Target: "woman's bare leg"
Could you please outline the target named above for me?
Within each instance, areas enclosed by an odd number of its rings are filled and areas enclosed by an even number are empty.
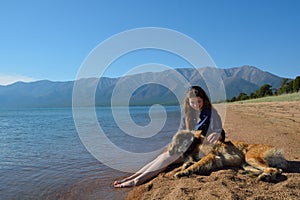
[[[114,185],[122,183],[135,178],[145,172],[152,164],[156,162],[156,160],[158,157],[157,158],[147,164],[138,171],[132,175],[121,180],[118,180],[114,182]]]
[[[132,175],[121,180],[118,180],[114,182],[114,185],[122,183],[127,181],[133,179],[142,174],[155,163],[159,156],[157,158],[147,164],[138,171]]]
[[[115,187],[130,187],[134,186],[139,185],[150,179],[166,169],[166,167],[175,162],[181,156],[179,155],[170,155],[169,152],[164,152],[161,154],[155,159],[146,165],[137,172],[131,176],[120,181],[115,181],[114,186]]]

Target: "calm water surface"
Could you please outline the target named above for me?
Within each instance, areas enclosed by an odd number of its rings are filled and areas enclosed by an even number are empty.
[[[97,160],[86,150],[79,137],[75,127],[71,108],[63,108],[59,109],[33,109],[11,110],[0,110],[0,199],[125,199],[128,189],[122,190],[114,189],[111,184],[115,179],[129,174],[109,168]],[[163,129],[159,134],[147,139],[143,139],[130,137],[122,132],[114,122],[110,108],[97,108],[96,111],[98,120],[104,131],[113,143],[128,151],[137,152],[145,152],[155,150],[164,146],[170,141],[172,136],[178,128],[180,120],[180,107],[166,107],[167,113],[167,120]],[[150,121],[149,114],[149,107],[130,107],[130,113],[132,118],[135,123],[141,126],[147,125]],[[120,108],[120,115],[124,112],[124,108]]]

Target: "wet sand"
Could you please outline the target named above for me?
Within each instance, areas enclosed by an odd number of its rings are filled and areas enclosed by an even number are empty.
[[[284,149],[285,156],[289,163],[289,167],[282,175],[279,181],[275,183],[261,182],[256,183],[255,179],[241,173],[241,170],[233,169],[220,170],[212,173],[208,176],[193,175],[189,178],[173,179],[174,171],[162,173],[152,180],[140,186],[133,188],[128,194],[127,199],[220,199],[300,199],[300,150],[299,146],[300,142],[300,101],[294,101],[292,102],[276,102],[254,103],[234,103],[226,105],[226,115],[224,128],[226,132],[226,138],[232,140],[240,140],[251,143],[259,143],[270,144]]]

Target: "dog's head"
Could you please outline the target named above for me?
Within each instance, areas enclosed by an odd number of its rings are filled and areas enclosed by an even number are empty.
[[[186,130],[182,130],[178,132],[173,136],[173,138],[171,143],[169,146],[168,150],[171,156],[172,155],[177,154],[177,153],[182,154],[186,152],[192,143],[194,139],[194,134],[192,131]]]

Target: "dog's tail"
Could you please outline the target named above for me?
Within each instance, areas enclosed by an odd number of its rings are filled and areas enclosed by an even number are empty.
[[[268,167],[280,169],[280,172],[282,172],[282,170],[286,170],[287,168],[287,162],[285,158],[284,157],[283,150],[275,147],[270,149],[265,152],[263,157],[264,161],[268,164]],[[261,175],[264,172],[263,169],[244,163],[242,166],[242,169],[243,167],[245,173],[249,174],[253,177]]]
[[[285,170],[286,168],[287,170],[287,161],[284,157],[283,149],[279,149],[274,147],[269,150],[265,152],[264,157],[264,158],[267,162],[269,166],[269,167],[273,167]]]

